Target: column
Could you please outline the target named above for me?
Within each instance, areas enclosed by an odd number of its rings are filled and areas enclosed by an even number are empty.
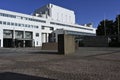
[[[23,46],[25,49],[25,29],[23,32]]]
[[[13,39],[12,37],[13,43],[13,47],[15,47],[15,30],[13,28],[13,34],[12,32],[13,35]]]

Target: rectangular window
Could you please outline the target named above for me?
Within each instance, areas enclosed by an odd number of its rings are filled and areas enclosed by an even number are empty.
[[[30,25],[27,26],[30,28]]]
[[[38,41],[37,40],[36,45],[38,45]]]
[[[2,16],[2,13],[0,13],[0,16]]]
[[[53,33],[53,37],[57,36],[55,35],[57,34]]]
[[[6,22],[3,22],[4,25],[6,25]]]
[[[14,24],[15,23],[11,23],[12,27]]]
[[[2,21],[0,21],[0,24],[2,24]]]
[[[35,27],[38,28],[38,26]]]
[[[25,24],[25,27],[27,27],[27,24]]]
[[[10,25],[10,22],[7,22],[7,25]]]
[[[34,28],[40,28],[38,26],[34,26]]]
[[[50,30],[54,30],[54,28],[52,27],[50,27]]]
[[[31,28],[33,28],[33,25],[31,25]]]
[[[23,19],[23,17],[20,18]]]
[[[45,29],[44,25],[43,27],[42,25],[41,29]]]
[[[15,23],[15,26],[17,26],[17,23]]]
[[[24,27],[24,24],[21,24],[22,27]]]
[[[21,24],[18,24],[18,26],[21,26]]]
[[[25,32],[25,38],[28,39],[32,39],[32,32],[27,32],[29,31]]]

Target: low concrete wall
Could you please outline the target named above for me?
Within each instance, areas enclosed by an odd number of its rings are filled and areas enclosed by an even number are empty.
[[[85,38],[84,36],[83,43],[85,47],[108,47],[109,45],[108,41],[108,37],[102,36],[86,36]]]
[[[58,50],[58,43],[43,43],[42,46],[42,48],[40,49],[45,50]]]

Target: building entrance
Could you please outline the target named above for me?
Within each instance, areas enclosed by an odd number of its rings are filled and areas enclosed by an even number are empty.
[[[13,40],[11,39],[4,38],[3,41],[3,47],[13,47]]]
[[[15,47],[23,47],[23,40],[15,40]]]
[[[16,39],[15,42],[15,47],[32,47],[32,40],[20,40]]]
[[[32,40],[25,40],[25,47],[32,47]]]
[[[15,31],[11,30],[4,29],[3,32],[3,47],[32,47],[33,43],[32,40],[33,42],[33,33],[29,31],[23,31],[13,30]]]

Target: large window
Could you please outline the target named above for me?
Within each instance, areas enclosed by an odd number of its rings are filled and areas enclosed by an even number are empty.
[[[6,38],[12,38],[13,34],[13,31],[11,30],[3,30],[3,37]]]
[[[28,39],[32,39],[32,32],[27,32],[29,31],[25,32],[25,38]]]

